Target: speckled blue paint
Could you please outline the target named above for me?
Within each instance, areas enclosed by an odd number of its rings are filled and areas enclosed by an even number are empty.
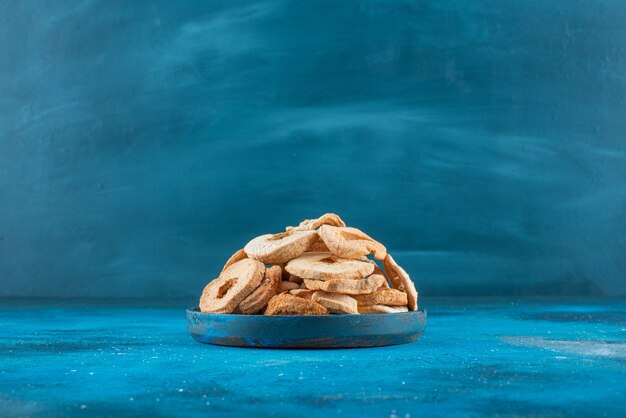
[[[398,417],[437,416],[623,416],[626,411],[623,400],[626,392],[626,301],[534,301],[504,303],[485,301],[434,301],[429,301],[429,330],[418,343],[380,348],[321,350],[259,350],[198,344],[189,337],[185,325],[184,306],[164,308],[2,302],[0,313],[0,416],[56,417],[61,416],[255,416],[264,417],[300,414],[313,417],[346,416]]]

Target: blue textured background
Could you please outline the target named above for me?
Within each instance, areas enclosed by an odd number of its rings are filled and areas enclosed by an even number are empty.
[[[285,225],[332,210],[383,242],[414,277],[422,294],[626,294],[626,4],[621,1],[396,1],[288,2],[274,0],[263,2],[112,2],[0,2],[0,296],[196,297],[204,283],[218,272],[225,258],[255,235],[282,230]]]

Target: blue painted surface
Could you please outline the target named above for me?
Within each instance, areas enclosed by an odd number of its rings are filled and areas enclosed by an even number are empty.
[[[263,417],[301,414],[312,417],[349,416],[397,417],[413,416],[624,416],[626,385],[626,301],[532,301],[507,303],[484,301],[432,301],[429,305],[429,326],[422,339],[412,344],[379,348],[323,350],[264,350],[204,345],[191,340],[185,328],[184,303],[177,307],[162,308],[112,306],[84,304],[2,302],[0,313],[0,416],[76,416],[256,416]]]
[[[364,1],[157,1],[139,2],[61,0],[56,2],[0,1],[0,296],[196,297],[230,254],[255,235],[278,231],[305,218],[333,210],[383,242],[416,279],[423,294],[625,294],[626,180],[626,2],[617,0],[591,2],[490,0]]]

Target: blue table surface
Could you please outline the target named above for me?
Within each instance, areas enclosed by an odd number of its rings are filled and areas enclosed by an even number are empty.
[[[626,416],[626,300],[562,300],[495,301],[491,300],[428,300],[424,306],[430,313],[425,335],[415,343],[399,346],[363,349],[291,350],[235,348],[204,345],[194,341],[186,334],[184,305],[172,306],[110,304],[99,302],[0,301],[0,416],[247,416],[362,416],[385,417],[448,416]]]

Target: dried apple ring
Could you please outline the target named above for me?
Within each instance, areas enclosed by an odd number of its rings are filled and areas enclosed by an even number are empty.
[[[366,234],[356,228],[346,227],[338,227],[327,225],[322,225],[318,231],[319,235],[331,252],[339,257],[357,259],[372,253],[376,259],[383,260],[386,255],[386,248]]]
[[[299,297],[306,299],[311,299],[313,294],[316,292],[313,290],[298,288],[300,289],[294,289],[289,291],[290,294]]]
[[[404,269],[397,264],[390,254],[387,254],[383,262],[384,268],[394,288],[402,290],[407,293],[408,301],[408,306],[410,310],[415,311],[417,310],[418,293],[413,282],[408,274]]]
[[[322,280],[327,280],[336,278],[345,279],[358,279],[370,275],[374,269],[374,265],[364,261],[351,259],[343,259],[336,256],[331,253],[323,252],[305,253],[287,263],[286,269],[289,273],[305,279]]]
[[[211,282],[205,287],[201,296],[199,305],[202,312],[221,313],[231,313],[237,306],[242,301],[255,289],[259,286],[264,276],[265,266],[259,261],[248,259],[244,259],[233,264],[229,267],[216,279]]]
[[[328,309],[316,302],[289,294],[290,293],[281,293],[270,300],[265,311],[264,315],[323,315],[328,314]]]
[[[326,292],[337,293],[349,295],[359,295],[372,293],[382,286],[386,282],[386,278],[383,275],[373,274],[366,278],[358,280],[348,279],[333,279],[322,282],[320,289]],[[307,280],[307,288],[309,282]]]
[[[408,306],[398,306],[376,305],[361,305],[363,306],[358,306],[358,310],[360,314],[378,314],[397,313],[408,312]]]
[[[314,230],[322,225],[330,225],[342,227],[346,226],[343,220],[337,215],[333,213],[326,213],[318,218],[312,219],[306,219],[301,222],[297,227],[290,227],[292,226],[286,228],[287,231],[296,230],[300,231],[309,230]]]
[[[359,305],[385,305],[398,306],[407,305],[407,294],[397,289],[383,289],[379,289],[372,293],[361,295],[355,295],[354,297],[357,301]]]
[[[317,231],[290,231],[277,234],[268,234],[257,237],[250,241],[244,248],[245,253],[251,258],[260,261],[265,264],[283,264],[305,252],[318,238]]]
[[[321,291],[316,291],[312,296],[311,300],[324,306],[328,309],[329,313],[344,314],[358,314],[358,305],[356,300],[352,297],[346,295]]]
[[[274,266],[265,269],[265,273],[260,285],[241,302],[235,310],[235,313],[248,314],[253,314],[259,311],[265,307],[271,298],[279,293],[281,282],[281,270],[280,266]]]

